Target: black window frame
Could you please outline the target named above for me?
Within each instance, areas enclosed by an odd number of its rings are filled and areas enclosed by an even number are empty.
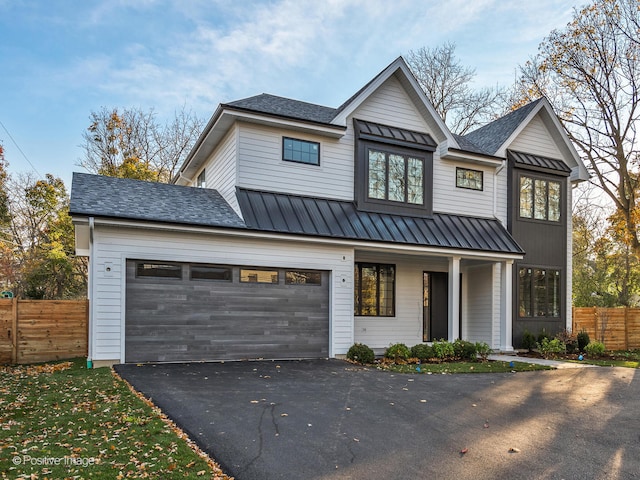
[[[484,171],[472,169],[464,167],[456,167],[456,188],[466,189],[474,191],[483,191],[484,187]],[[460,185],[459,182],[461,179],[458,173],[463,171],[465,172],[480,173],[480,188],[476,188],[471,186]]]
[[[517,175],[517,183],[516,187],[517,195],[517,202],[516,206],[518,219],[524,221],[541,222],[546,224],[561,225],[564,223],[564,185],[566,182],[564,177],[560,178],[533,174],[524,172]],[[531,216],[522,216],[522,203],[523,199],[522,192],[522,179],[527,177],[531,182]],[[549,183],[557,183],[559,187],[558,194],[558,219],[549,219],[550,208],[549,195]],[[545,199],[544,218],[536,218],[536,192],[538,188],[535,182],[545,182]]]
[[[320,142],[291,137],[282,136],[282,159],[283,161],[295,163],[304,165],[319,166],[321,161],[320,157],[321,151],[321,146]],[[313,162],[306,161],[299,159],[287,158],[286,154],[289,149],[286,148],[286,141],[298,142],[304,144],[311,145],[315,145],[317,148],[317,161]]]
[[[356,262],[354,270],[354,316],[367,317],[383,317],[387,318],[396,316],[396,300],[397,268],[395,264],[388,264],[365,262]],[[372,268],[376,269],[375,314],[371,314],[363,313],[362,288],[362,268]],[[393,286],[391,292],[392,296],[391,303],[391,313],[387,314],[381,314],[380,293],[380,268],[385,268],[392,269],[393,278],[392,279]]]
[[[541,320],[545,319],[556,320],[563,317],[564,293],[563,282],[564,272],[562,268],[536,265],[519,265],[517,272],[517,304],[518,318],[523,319],[536,319]],[[543,309],[540,306],[539,297],[537,290],[540,286],[536,284],[536,279],[537,271],[544,272],[544,289],[545,297]],[[557,290],[557,315],[553,315],[553,285],[549,279],[555,276],[559,277],[555,283]],[[528,279],[525,284],[522,273],[523,269],[526,273]],[[524,290],[528,290],[525,297]]]

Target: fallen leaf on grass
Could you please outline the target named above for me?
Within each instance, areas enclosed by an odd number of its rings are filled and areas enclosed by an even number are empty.
[[[510,447],[512,448],[509,448],[508,452],[511,453],[520,453],[520,449],[514,447]]]

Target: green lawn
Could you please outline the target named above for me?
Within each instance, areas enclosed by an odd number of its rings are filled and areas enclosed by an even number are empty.
[[[204,478],[227,479],[214,462],[197,450],[186,437],[153,406],[130,390],[129,386],[107,368],[88,370],[83,360],[29,366],[0,367],[0,472],[2,478],[115,478]]]
[[[574,360],[569,361],[580,363],[586,363],[600,366],[613,367],[640,368],[640,350],[631,350],[629,351],[612,351],[606,352],[603,356],[596,358],[590,358],[586,355],[582,361]]]
[[[438,363],[425,363],[420,365],[410,364],[404,365],[386,364],[382,364],[376,367],[381,369],[401,373],[430,374],[439,374],[480,373],[493,373],[518,372],[544,370],[550,370],[554,368],[547,366],[514,361],[512,366],[510,362],[494,361],[488,361],[486,362],[449,362],[437,364]]]

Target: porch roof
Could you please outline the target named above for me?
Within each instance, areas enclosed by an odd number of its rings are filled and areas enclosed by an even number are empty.
[[[498,220],[440,213],[435,213],[430,217],[420,217],[381,213],[375,213],[357,210],[353,202],[308,197],[277,193],[238,189],[237,196],[246,227],[252,230],[356,240],[480,251],[507,254],[524,254],[523,250]]]

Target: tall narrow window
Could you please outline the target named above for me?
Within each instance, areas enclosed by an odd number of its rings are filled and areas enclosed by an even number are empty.
[[[355,309],[354,314],[358,316],[395,316],[395,265],[357,263],[355,269]]]
[[[204,168],[200,174],[199,174],[197,178],[196,185],[199,188],[206,188],[206,172]]]

